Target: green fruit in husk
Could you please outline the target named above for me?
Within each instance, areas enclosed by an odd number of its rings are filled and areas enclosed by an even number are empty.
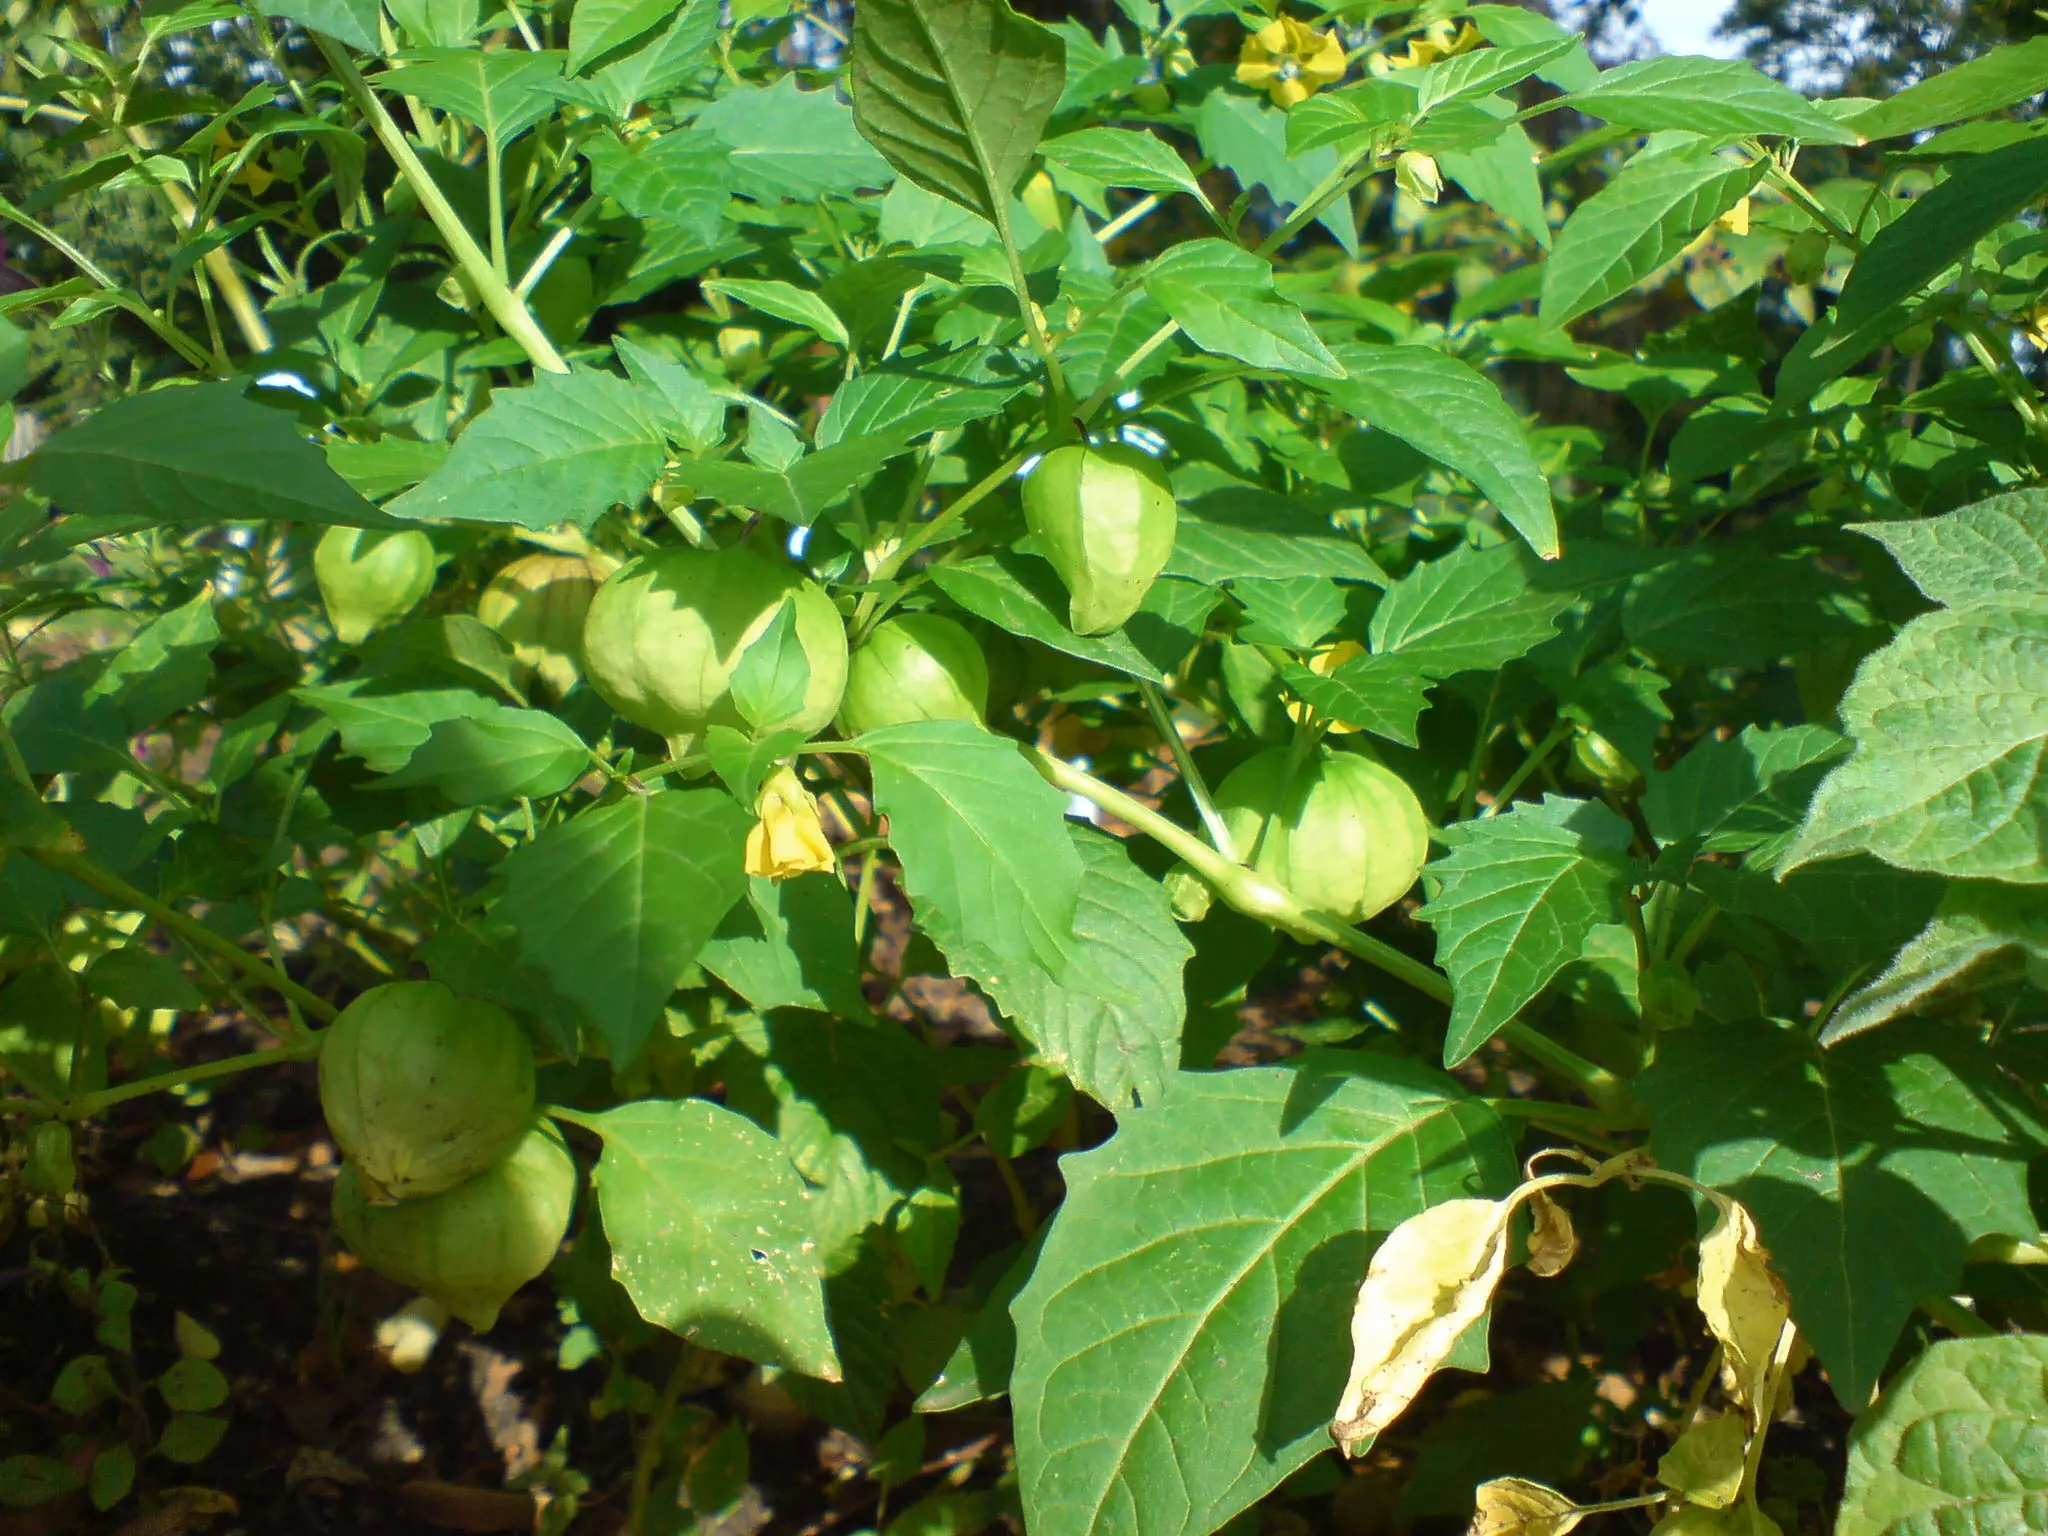
[[[433,588],[437,566],[435,550],[427,534],[419,530],[378,530],[332,527],[319,540],[314,553],[314,573],[332,627],[343,644],[357,645],[376,629],[408,614]]]
[[[1162,470],[1150,456],[1127,444],[1100,446],[1070,445],[1048,452],[1022,485],[1022,501],[1027,523],[1070,594],[1069,626],[1079,635],[1097,635],[1119,629],[1138,608],[1172,553],[1177,525],[1177,502]]]
[[[1428,856],[1428,824],[1421,805],[1406,783],[1383,764],[1358,754],[1318,748],[1289,778],[1292,749],[1276,748],[1259,753],[1233,771],[1217,789],[1215,799],[1238,856],[1308,906],[1355,924],[1390,906],[1412,887]]]
[[[989,669],[979,646],[963,627],[942,615],[915,613],[892,618],[879,625],[851,658],[847,688],[839,712],[839,726],[849,737],[901,723],[939,719],[960,719],[983,722],[989,690]]]
[[[358,1165],[346,1163],[337,1179],[332,1203],[335,1228],[356,1258],[388,1277],[434,1298],[481,1333],[492,1327],[504,1302],[552,1263],[568,1227],[579,1181],[575,1163],[554,1126],[543,1119],[532,1122],[508,1154],[485,1171],[444,1193],[395,1205],[375,1205],[365,1198]]]
[[[536,677],[550,695],[558,699],[569,692],[581,675],[582,633],[590,606],[610,568],[592,559],[576,555],[537,553],[520,557],[498,571],[480,595],[476,617],[501,635],[513,648],[515,667],[522,681]]]
[[[585,674],[592,687],[625,719],[670,739],[692,735],[713,724],[749,729],[731,697],[732,676],[744,651],[765,632],[785,603],[794,602],[796,635],[811,671],[801,706],[783,718],[760,723],[761,734],[784,730],[813,734],[832,719],[844,693],[848,670],[847,640],[839,614],[822,588],[795,569],[742,548],[715,551],[671,549],[635,558],[609,578],[592,601],[583,636]]]
[[[506,1011],[487,1001],[457,995],[439,982],[419,981],[382,985],[359,996],[328,1029],[322,1040],[319,1071],[322,1106],[337,1146],[356,1167],[363,1197],[373,1202],[419,1199],[451,1189],[495,1164],[526,1133],[535,1105],[535,1062],[526,1035]]]
[[[69,1194],[76,1187],[77,1171],[74,1154],[72,1126],[61,1121],[47,1120],[35,1124],[26,1132],[27,1154],[22,1170],[22,1186],[32,1194],[55,1197]]]

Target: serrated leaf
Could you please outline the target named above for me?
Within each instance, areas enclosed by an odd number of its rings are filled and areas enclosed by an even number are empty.
[[[778,1365],[828,1380],[839,1379],[839,1359],[826,1322],[821,1251],[809,1233],[803,1185],[776,1140],[743,1116],[707,1101],[691,1099],[632,1102],[584,1121],[605,1139],[593,1178],[612,1252],[612,1272],[644,1317],[709,1349]]]
[[[745,888],[741,857],[752,817],[717,789],[632,795],[553,826],[512,854],[500,868],[505,889],[492,914],[518,931],[520,957],[587,1012],[607,1040],[613,1063],[623,1067],[634,1060],[669,996]]]
[[[694,492],[714,498],[731,506],[764,513],[799,526],[808,526],[904,448],[899,442],[864,437],[846,440],[806,453],[781,470],[725,459],[698,456],[683,472]]]
[[[1327,514],[1287,496],[1252,485],[1224,485],[1180,501],[1174,550],[1164,573],[1213,586],[1246,578],[1280,580],[1302,577],[1320,577],[1385,586],[1386,577],[1354,532],[1335,525]]]
[[[1989,882],[1959,882],[1948,888],[1930,925],[1900,950],[1884,973],[1842,1001],[1819,1036],[1822,1045],[1831,1045],[1909,1013],[1939,993],[1964,986],[1977,973],[2001,957],[2023,955],[2048,968],[2048,908],[2032,893]]]
[[[1368,731],[1407,746],[1417,746],[1416,727],[1432,678],[1399,656],[1364,656],[1343,663],[1326,676],[1291,662],[1282,667],[1280,677],[1289,689],[1323,718]]]
[[[1237,245],[1212,237],[1179,242],[1154,260],[1144,271],[1144,291],[1174,319],[1198,348],[1263,368],[1303,374],[1322,379],[1342,378],[1344,371],[1298,307],[1277,293],[1269,261]]]
[[[1904,1323],[1919,1300],[1955,1290],[1968,1244],[1978,1236],[2036,1231],[2026,1192],[2026,1166],[2042,1148],[2042,1132],[2029,1111],[2002,1088],[1988,1050],[1959,1034],[1914,1020],[1824,1051],[1801,1031],[1766,1022],[1701,1026],[1663,1034],[1656,1061],[1634,1084],[1653,1114],[1651,1148],[1658,1161],[1738,1200],[1753,1214],[1773,1265],[1790,1289],[1793,1318],[1819,1355],[1838,1397],[1848,1406],[1866,1402]]]
[[[1416,346],[1382,347],[1353,345],[1340,348],[1337,357],[1345,375],[1340,381],[1317,386],[1332,403],[1364,423],[1387,432],[1467,478],[1498,506],[1504,518],[1540,556],[1555,557],[1560,547],[1548,481],[1534,457],[1524,425],[1491,381],[1464,362],[1432,349]]]
[[[1757,167],[1725,158],[1709,146],[1638,157],[1572,213],[1559,232],[1544,268],[1539,313],[1545,328],[1559,328],[1635,287],[1679,254],[1688,243],[1750,192],[1762,175]]]
[[[699,956],[699,963],[761,1011],[794,1006],[863,1021],[871,1012],[860,990],[860,958],[853,945],[853,898],[836,876],[808,873],[782,882],[757,877],[748,881],[747,901],[734,906]]]
[[[1676,664],[1764,667],[1798,651],[1850,636],[1857,626],[1846,609],[1844,587],[1810,558],[1777,556],[1731,541],[1677,555],[1632,581],[1620,614],[1627,639],[1661,660]]]
[[[567,723],[547,712],[492,704],[488,709],[433,722],[426,740],[413,749],[403,769],[383,779],[379,787],[396,788],[429,783],[457,805],[483,805],[520,797],[540,797],[560,793],[593,769],[590,749]]]
[[[1692,867],[1688,883],[1728,911],[1768,921],[1796,938],[1810,960],[1840,976],[1881,961],[1930,921],[1943,888],[1937,877],[1900,870],[1862,854],[1786,874],[1762,870],[1755,855],[1741,868],[1706,861]]]
[[[577,0],[571,15],[567,67],[570,74],[579,74],[593,62],[628,45],[643,34],[668,21],[672,14],[681,8],[677,0]]]
[[[1446,1065],[1456,1066],[1508,1025],[1582,949],[1593,928],[1622,921],[1621,901],[1630,878],[1628,824],[1602,804],[1550,796],[1539,804],[1524,803],[1501,815],[1459,823],[1441,834],[1452,852],[1424,868],[1429,900],[1417,915],[1437,930],[1439,965],[1451,978],[1455,1002],[1443,1053]]]
[[[1778,135],[1821,144],[1856,144],[1860,135],[1744,60],[1666,55],[1624,63],[1601,73],[1591,86],[1567,96],[1562,103],[1611,124],[1650,132],[1672,130],[1739,137]]]
[[[613,199],[632,216],[667,229],[685,231],[708,246],[719,236],[722,213],[732,191],[731,151],[710,133],[695,128],[672,130],[651,139],[626,143],[607,135],[594,136],[580,147],[591,167],[593,192]],[[624,339],[615,342],[624,361],[627,348],[649,355]]]
[[[1748,852],[1789,834],[1796,826],[1826,764],[1849,750],[1842,735],[1823,726],[1804,725],[1775,729],[1747,726],[1737,737],[1705,737],[1669,770],[1650,770],[1642,804],[1649,830],[1661,845],[1684,844],[1692,852]]]
[[[767,87],[742,86],[727,92],[695,116],[692,125],[712,132],[730,151],[736,191],[770,203],[785,198],[808,202],[826,195],[886,186],[892,177],[889,165],[857,133],[850,109],[833,89],[801,90],[794,71]]]
[[[2048,491],[2022,490],[1992,497],[1941,516],[1902,522],[1850,524],[1851,529],[1883,544],[1918,588],[1932,601],[1952,608],[1992,599],[2048,596]]]
[[[1065,832],[1065,799],[1026,762],[1015,743],[964,720],[933,720],[889,727],[860,737],[873,773],[876,809],[889,819],[890,844],[903,865],[903,881],[918,921],[947,954],[971,954],[986,972],[976,978],[993,987],[1012,985],[1036,969],[1064,978],[1070,963],[1083,863]]]
[[[374,773],[391,774],[403,768],[417,749],[429,739],[438,723],[466,716],[486,716],[501,707],[496,701],[469,689],[386,691],[353,679],[348,682],[295,689],[292,697],[322,712],[341,732],[344,751],[361,759]]]
[[[1496,1116],[1439,1075],[1413,1064],[1379,1057],[1348,1071],[1320,1062],[1173,1076],[1158,1104],[1124,1120],[1107,1145],[1062,1160],[1068,1193],[1030,1280],[1011,1308],[1019,1341],[1011,1383],[1027,1525],[1067,1536],[1198,1536],[1216,1529],[1328,1446],[1327,1423],[1346,1375],[1341,1343],[1373,1239],[1432,1203],[1513,1183],[1512,1150]]]
[[[896,357],[864,370],[835,391],[813,434],[820,450],[845,440],[867,437],[906,443],[930,433],[995,416],[1025,386],[1026,378],[1005,354],[970,348],[951,353],[936,352]]]
[[[663,465],[667,439],[640,391],[627,381],[595,370],[565,374],[538,374],[531,386],[497,392],[489,408],[464,431],[444,464],[423,483],[392,501],[386,510],[399,519],[503,523],[544,530],[567,522],[586,529],[614,505],[636,505],[648,492]]]
[[[388,93],[413,97],[473,124],[499,149],[555,110],[555,101],[547,86],[562,74],[564,55],[553,51],[531,52],[523,49],[433,48],[416,50],[406,56],[406,62],[377,76],[374,83]]]
[[[1580,46],[1578,36],[1568,33],[1561,36],[1470,51],[1416,69],[1399,83],[1415,92],[1418,116],[1442,107],[1495,94],[1527,78]]]
[[[1463,546],[1436,560],[1423,562],[1390,588],[1374,612],[1368,633],[1374,656],[1397,660],[1423,677],[1440,678],[1471,670],[1495,670],[1553,637],[1557,618],[1576,598],[1570,591],[1549,589],[1532,584],[1534,562],[1524,550],[1505,544],[1486,549]]]
[[[1064,620],[1068,600],[1050,566],[1034,558],[1005,552],[932,568],[934,583],[958,606],[1011,634],[1148,681],[1164,683],[1164,676],[1121,631],[1102,636],[1075,636]]]

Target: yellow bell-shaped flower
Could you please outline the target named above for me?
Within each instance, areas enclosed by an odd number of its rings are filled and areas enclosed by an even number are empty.
[[[1319,32],[1293,17],[1274,20],[1245,39],[1235,77],[1239,83],[1265,90],[1275,105],[1285,109],[1298,104],[1323,87],[1341,81],[1347,67],[1344,47],[1334,33]]]
[[[757,823],[748,835],[745,852],[746,874],[781,881],[806,872],[832,872],[836,862],[820,818],[817,801],[802,784],[793,769],[785,766],[775,771],[763,785],[757,798]]]

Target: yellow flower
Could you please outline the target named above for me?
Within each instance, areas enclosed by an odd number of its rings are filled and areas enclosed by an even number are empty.
[[[768,778],[757,797],[757,823],[748,836],[745,852],[745,873],[779,881],[807,872],[831,872],[835,867],[834,854],[823,829],[816,799],[804,788],[792,768],[782,767]]]
[[[1251,35],[1244,41],[1235,77],[1242,84],[1266,90],[1274,104],[1284,109],[1299,103],[1323,87],[1342,80],[1346,67],[1345,49],[1334,33],[1319,33],[1305,23],[1292,18],[1279,18]]]
[[[1417,67],[1472,51],[1482,45],[1484,38],[1469,21],[1456,26],[1448,22],[1439,22],[1431,25],[1419,36],[1411,40],[1405,52],[1388,60],[1388,67],[1394,69]]]

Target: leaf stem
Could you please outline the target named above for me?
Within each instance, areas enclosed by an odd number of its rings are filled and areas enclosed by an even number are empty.
[[[1169,748],[1185,786],[1213,846],[1228,857],[1233,853],[1228,830],[1216,806],[1211,792],[1174,720],[1167,700],[1159,687],[1148,680],[1139,679],[1140,692],[1153,723]]]
[[[629,1506],[624,1528],[625,1536],[641,1536],[645,1526],[654,1477],[659,1467],[667,1438],[668,1425],[684,1389],[691,1377],[692,1345],[679,1340],[679,1353],[667,1377],[657,1407],[643,1427],[636,1451]]]
[[[63,1108],[65,1119],[87,1119],[122,1103],[151,1094],[288,1061],[309,1059],[317,1054],[320,1035],[309,1036],[311,1044],[270,1047],[140,1079],[70,1099]]]
[[[1569,737],[1573,728],[1569,721],[1560,721],[1530,752],[1495,793],[1491,803],[1482,814],[1481,819],[1498,814],[1509,806],[1513,796],[1542,766],[1552,752]]]

